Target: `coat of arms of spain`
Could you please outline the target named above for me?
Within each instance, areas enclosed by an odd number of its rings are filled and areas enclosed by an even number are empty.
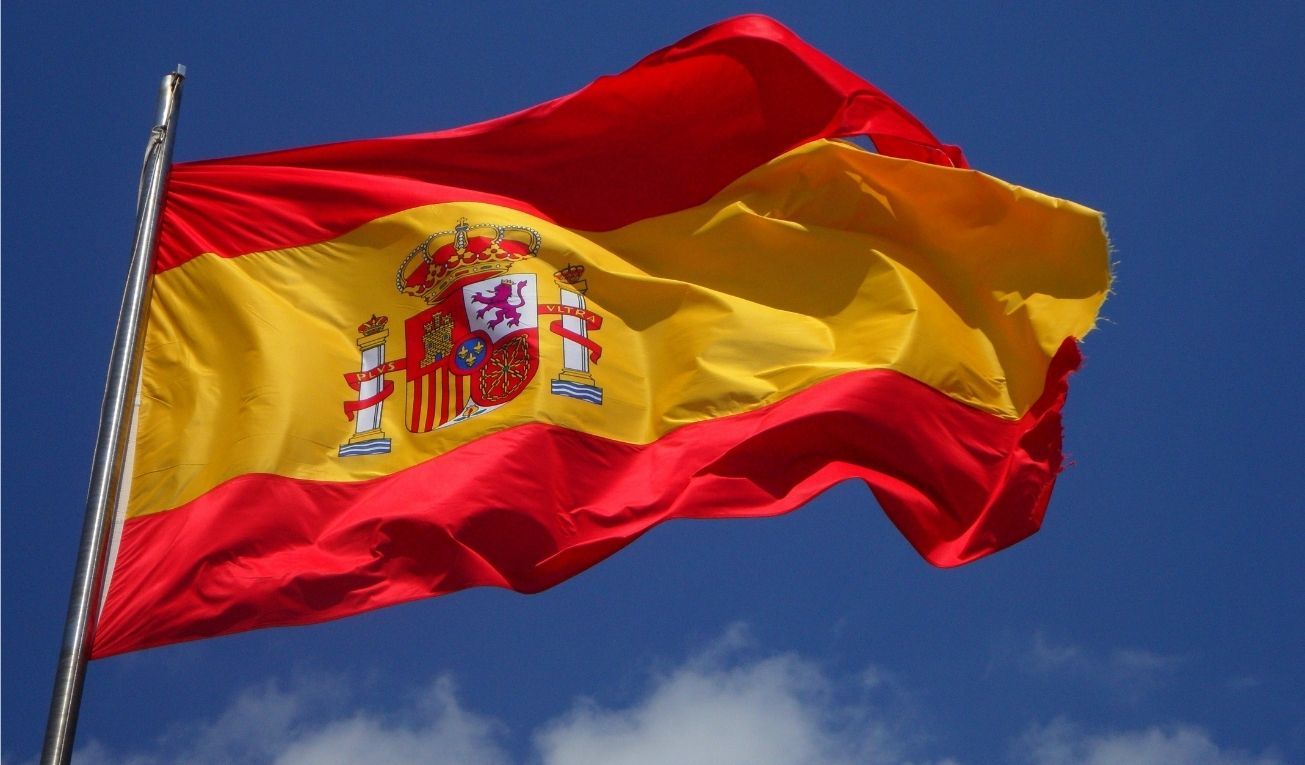
[[[405,256],[394,279],[397,291],[421,300],[425,307],[405,320],[402,330],[405,357],[387,361],[386,348],[391,333],[388,316],[372,316],[358,327],[357,345],[361,352],[360,370],[343,375],[358,398],[344,402],[345,415],[355,423],[354,434],[338,449],[341,457],[389,453],[392,443],[382,429],[383,404],[395,390],[395,381],[386,375],[401,376],[406,389],[405,425],[412,433],[426,433],[488,414],[517,398],[535,378],[540,366],[540,315],[554,315],[548,330],[561,338],[560,371],[550,382],[550,393],[601,406],[604,394],[590,373],[590,365],[599,360],[603,349],[588,335],[601,328],[603,318],[586,306],[587,283],[583,266],[569,265],[553,274],[560,295],[558,303],[541,303],[536,274],[511,272],[513,265],[538,255],[542,243],[538,231],[524,226],[467,223],[463,218],[450,230],[432,233]]]

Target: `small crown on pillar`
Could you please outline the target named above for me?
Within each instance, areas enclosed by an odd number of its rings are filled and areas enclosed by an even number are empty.
[[[560,284],[569,285],[576,291],[582,293],[587,292],[587,280],[584,279],[585,267],[581,265],[569,264],[554,273],[554,278]]]
[[[396,287],[399,292],[421,298],[429,304],[438,303],[453,286],[467,277],[503,274],[508,271],[513,263],[537,255],[541,244],[540,235],[533,229],[521,226],[488,224],[469,224],[463,217],[453,229],[432,234],[407,255],[396,274]],[[421,258],[415,267],[408,268],[417,258]]]
[[[373,335],[386,329],[388,321],[388,317],[384,316],[379,317],[374,314],[367,320],[358,326],[358,331],[360,335],[365,336]]]

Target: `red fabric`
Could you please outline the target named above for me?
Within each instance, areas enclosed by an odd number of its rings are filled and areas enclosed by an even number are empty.
[[[157,269],[165,270],[208,251],[227,256],[313,243],[339,236],[374,218],[425,204],[450,201],[482,201],[504,205],[580,230],[607,230],[702,203],[738,177],[789,149],[818,138],[866,134],[883,154],[949,166],[967,166],[959,148],[942,144],[902,106],[768,17],[746,16],[718,23],[648,57],[621,74],[602,78],[577,92],[515,114],[471,126],[425,134],[350,142],[178,165],[173,168],[161,228]]]
[[[270,626],[311,623],[484,584],[534,592],[558,583],[607,557],[665,519],[776,515],[793,509],[836,482],[853,477],[867,481],[890,518],[924,557],[938,566],[956,566],[1010,545],[1038,530],[1061,463],[1061,416],[1068,374],[1080,363],[1077,346],[1071,338],[1053,359],[1043,396],[1021,420],[1009,422],[970,408],[917,381],[887,370],[841,375],[760,410],[686,426],[645,447],[625,444],[551,426],[531,425],[501,431],[400,473],[356,484],[324,483],[259,474],[236,478],[180,509],[128,520],[93,654],[100,657],[152,646]]]

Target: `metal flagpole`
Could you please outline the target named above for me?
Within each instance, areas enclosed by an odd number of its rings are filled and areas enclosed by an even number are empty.
[[[142,339],[145,332],[159,218],[170,165],[185,68],[179,64],[174,72],[164,76],[160,89],[157,120],[149,138],[142,172],[134,246],[109,365],[90,480],[85,516],[44,742],[41,765],[66,765],[70,760],[91,641],[98,612],[107,551],[126,450],[130,423],[129,409],[138,389]]]

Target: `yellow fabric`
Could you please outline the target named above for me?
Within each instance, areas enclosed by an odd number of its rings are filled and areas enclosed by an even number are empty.
[[[1098,213],[982,175],[874,155],[840,142],[816,141],[758,168],[700,206],[601,233],[574,232],[507,208],[478,203],[429,205],[386,216],[332,241],[226,259],[206,254],[159,275],[154,285],[128,518],[169,510],[242,473],[268,473],[324,481],[358,481],[399,471],[493,431],[540,421],[634,444],[649,443],[681,425],[758,408],[836,375],[869,368],[894,369],[997,417],[1018,418],[1040,395],[1050,357],[1065,337],[1088,333],[1109,286],[1107,248]],[[433,433],[407,431],[403,372],[389,374],[397,388],[384,407],[383,429],[394,445],[390,454],[340,458],[336,450],[354,433],[341,404],[356,397],[341,375],[359,369],[358,325],[374,314],[390,317],[387,359],[404,357],[403,321],[427,305],[395,290],[395,272],[407,253],[432,232],[450,229],[461,216],[475,222],[530,226],[543,238],[539,256],[514,265],[511,274],[536,273],[541,302],[556,302],[552,273],[570,263],[586,266],[588,308],[604,316],[603,327],[590,335],[604,350],[592,371],[605,393],[601,407],[548,392],[563,340],[546,329],[554,317],[540,316],[540,368],[527,390],[500,409]]]

